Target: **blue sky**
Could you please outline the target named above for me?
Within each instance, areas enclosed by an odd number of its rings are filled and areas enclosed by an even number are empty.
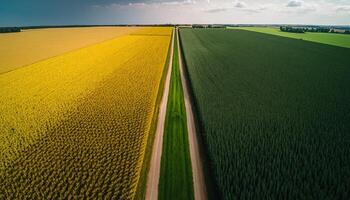
[[[0,0],[0,26],[44,25],[94,24],[141,24],[164,23],[281,23],[314,24],[335,24],[350,25],[350,0],[69,0]]]

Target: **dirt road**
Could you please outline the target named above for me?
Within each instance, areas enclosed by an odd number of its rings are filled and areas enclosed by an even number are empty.
[[[154,142],[152,150],[152,154],[150,164],[150,168],[148,173],[146,189],[146,193],[145,200],[158,200],[158,187],[160,172],[161,160],[163,140],[163,137],[165,121],[166,112],[169,90],[172,66],[173,55],[174,39],[174,31],[171,45],[170,52],[169,64],[165,81],[164,91],[161,102],[158,115],[158,119]]]
[[[195,200],[207,200],[206,191],[204,175],[203,168],[200,155],[198,141],[196,133],[195,123],[193,113],[189,91],[189,86],[187,78],[184,73],[182,58],[180,47],[179,37],[177,33],[177,44],[179,48],[179,61],[181,78],[182,82],[185,101],[186,112],[187,118],[187,122],[189,138],[190,152],[192,167],[192,171],[194,187],[194,194]],[[178,29],[176,29],[176,30],[178,34]]]

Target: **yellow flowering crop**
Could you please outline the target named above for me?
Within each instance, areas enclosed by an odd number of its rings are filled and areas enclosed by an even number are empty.
[[[58,56],[0,75],[0,179],[3,183],[0,187],[0,198],[4,197],[24,199],[25,197],[38,198],[41,193],[45,198],[72,197],[82,198],[86,197],[95,199],[99,197],[123,199],[130,199],[134,196],[139,178],[159,86],[171,36],[172,28],[146,28],[143,34],[129,35],[107,41]]]
[[[70,51],[84,47],[123,35],[128,34],[140,29],[137,27],[87,27],[85,28],[59,28],[37,29],[24,30],[18,33],[10,33],[0,34],[0,74],[9,71],[31,64],[38,61]]]

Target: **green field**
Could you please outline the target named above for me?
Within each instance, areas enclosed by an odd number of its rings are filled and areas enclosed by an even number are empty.
[[[350,48],[350,35],[345,34],[325,33],[314,33],[310,32],[302,33],[297,33],[283,32],[276,28],[254,27],[237,27],[231,29],[236,29],[252,31],[269,34],[275,35],[292,38],[297,39],[301,39],[309,41],[315,42],[332,45],[348,48]]]
[[[186,200],[194,199],[191,162],[189,150],[189,146],[184,98],[179,68],[179,64],[177,40],[175,34],[174,52],[170,87],[168,99],[163,142],[163,150],[161,164],[161,168],[159,184],[159,199],[170,200],[174,199],[175,200],[181,199]]]
[[[181,29],[181,38],[186,63],[200,125],[200,134],[205,144],[215,181],[222,199],[350,199],[350,194],[350,85],[350,70],[349,61],[350,49],[242,30],[212,29]]]

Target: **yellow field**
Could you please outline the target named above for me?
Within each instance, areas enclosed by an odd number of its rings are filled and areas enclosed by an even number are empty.
[[[147,27],[145,28],[136,30],[129,34],[134,35],[139,35],[156,36],[167,36],[169,35],[169,31],[166,29],[155,29],[151,27]]]
[[[141,35],[129,35],[97,44],[58,56],[9,72],[0,75],[0,181],[0,199],[7,198],[39,198],[41,193],[48,198],[60,194],[62,197],[95,198],[99,195],[108,199],[113,196],[119,199],[130,199],[134,196],[139,177],[159,86],[171,36],[171,28],[153,28],[147,30],[153,34],[162,33],[157,36]]]
[[[61,54],[65,52],[81,48],[86,46],[131,33],[140,29],[135,27],[88,27],[84,28],[61,28],[39,29],[25,30],[21,32],[17,33],[0,34],[0,74],[47,58]]]

